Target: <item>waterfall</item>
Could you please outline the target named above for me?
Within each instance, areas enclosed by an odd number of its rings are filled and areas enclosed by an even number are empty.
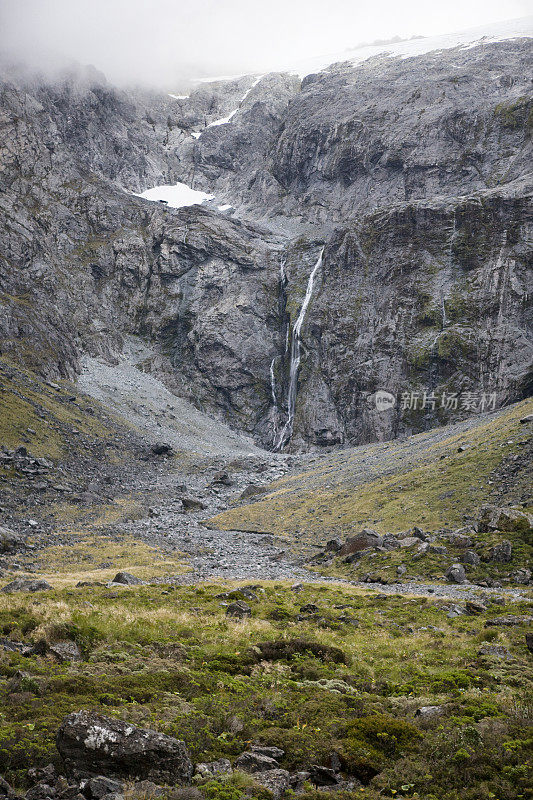
[[[293,424],[297,391],[298,375],[301,358],[301,331],[309,304],[313,293],[315,277],[322,264],[324,248],[322,248],[318,258],[310,274],[307,285],[305,297],[292,331],[292,338],[290,358],[289,386],[287,404],[287,420],[282,430],[274,449],[279,451],[290,440],[293,430]]]

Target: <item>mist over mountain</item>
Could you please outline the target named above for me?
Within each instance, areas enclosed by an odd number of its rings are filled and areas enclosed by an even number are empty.
[[[510,0],[504,10],[496,0],[462,3],[456,0],[441,6],[414,0],[401,4],[386,0],[374,8],[349,0],[334,0],[327,4],[314,0],[273,1],[249,3],[242,0],[198,0],[193,3],[183,0],[3,0],[0,4],[0,50],[7,50],[12,56],[52,73],[73,61],[93,65],[104,73],[112,83],[131,86],[137,84],[173,89],[197,77],[283,70],[305,59],[341,52],[361,42],[419,35],[432,35],[525,15],[529,10],[526,0]]]

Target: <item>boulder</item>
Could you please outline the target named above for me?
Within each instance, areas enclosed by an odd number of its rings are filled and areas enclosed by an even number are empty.
[[[478,601],[472,600],[467,600],[466,605],[466,609],[467,613],[471,615],[475,615],[483,612],[487,610],[487,606],[482,603]]]
[[[526,645],[529,651],[529,652],[533,653],[533,632],[531,633],[526,633],[525,635],[525,639]]]
[[[475,551],[471,550],[467,550],[461,557],[461,563],[468,565],[477,566],[480,564],[481,559],[479,555]]]
[[[248,773],[262,772],[279,768],[279,765],[276,759],[258,752],[248,751],[241,754],[234,762],[234,767]]]
[[[273,800],[278,800],[285,795],[290,785],[290,775],[288,771],[278,768],[254,773],[254,781],[268,790],[272,794]]]
[[[520,419],[520,424],[525,424],[532,423],[533,421],[533,414],[529,414]]]
[[[57,747],[69,774],[84,777],[96,777],[103,774],[108,778],[119,779],[129,778],[174,784],[189,783],[192,776],[192,763],[184,743],[172,737],[147,729],[141,729],[121,720],[106,717],[87,710],[83,710],[66,716],[61,725],[56,738]]]
[[[338,536],[329,540],[326,544],[325,551],[328,552],[337,552],[342,549],[343,544],[341,539]]]
[[[56,659],[59,663],[74,662],[78,662],[82,660],[82,653],[76,642],[69,640],[62,640],[49,645],[48,650]]]
[[[213,476],[210,484],[214,486],[219,485],[227,486],[229,487],[233,485],[233,481],[229,475],[226,471],[217,471]]]
[[[277,760],[281,759],[285,755],[285,751],[278,747],[273,746],[253,745],[250,749],[250,751]]]
[[[447,538],[451,546],[459,548],[466,548],[472,546],[472,533],[471,529],[467,528],[463,528],[456,531],[452,532],[447,535]]]
[[[25,546],[25,541],[23,536],[8,528],[0,525],[0,553],[13,553],[24,548]]]
[[[478,527],[481,532],[487,532],[495,530],[522,533],[529,533],[533,532],[533,516],[523,511],[512,508],[502,508],[488,504],[484,504],[480,510],[478,520]]]
[[[420,539],[417,537],[409,537],[409,536],[398,540],[400,548],[409,548],[420,543]]]
[[[88,780],[83,787],[83,794],[90,800],[99,800],[110,794],[122,794],[124,791],[124,786],[122,783],[100,775]]]
[[[251,607],[244,602],[239,600],[230,604],[227,608],[226,612],[226,616],[242,619],[246,617],[251,617],[252,612]]]
[[[531,582],[532,572],[527,568],[520,568],[511,574],[511,579],[518,584],[527,585]]]
[[[456,563],[451,565],[445,574],[447,580],[452,583],[462,584],[467,581],[466,574],[464,567],[460,563]]]
[[[29,592],[33,592],[49,590],[53,588],[48,582],[43,579],[29,579],[17,578],[5,586],[1,590],[2,592],[9,593],[20,591]]]
[[[507,563],[511,561],[512,557],[512,543],[508,540],[503,540],[489,550],[489,556],[490,561],[498,563]]]
[[[141,579],[134,575],[127,572],[118,572],[114,578],[112,582],[124,585],[141,585],[145,582],[141,580]]]
[[[347,539],[338,552],[339,556],[348,556],[365,549],[382,546],[383,542],[383,537],[376,532],[370,529],[363,529],[360,533]]]
[[[233,772],[229,759],[222,758],[215,761],[209,762],[203,762],[196,764],[195,773],[204,778],[211,778],[219,775],[230,774]]]
[[[194,511],[203,510],[207,507],[200,499],[187,496],[181,498],[181,502],[184,510],[187,511]]]
[[[330,786],[334,786],[339,783],[340,777],[333,769],[319,765],[311,765],[309,769],[310,777],[310,781],[318,787]]]

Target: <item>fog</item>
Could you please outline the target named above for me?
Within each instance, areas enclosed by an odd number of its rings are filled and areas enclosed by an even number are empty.
[[[370,3],[365,0],[168,0],[0,0],[0,50],[45,70],[72,60],[93,65],[105,73],[109,80],[123,85],[139,83],[150,86],[179,89],[195,77],[290,68],[300,60],[311,56],[341,52],[362,42],[398,36],[433,35],[526,15],[532,8],[529,0],[451,0],[445,3],[412,0],[402,3],[392,0]]]

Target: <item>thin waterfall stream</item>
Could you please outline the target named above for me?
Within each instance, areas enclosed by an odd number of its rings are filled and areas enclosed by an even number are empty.
[[[275,443],[274,450],[279,451],[290,439],[292,435],[297,391],[298,375],[301,359],[301,330],[306,316],[307,310],[313,294],[314,284],[316,275],[322,264],[323,258],[324,248],[322,248],[315,264],[310,274],[307,285],[306,292],[300,311],[292,331],[289,380],[289,387],[287,401],[287,420],[279,436],[277,443]]]

